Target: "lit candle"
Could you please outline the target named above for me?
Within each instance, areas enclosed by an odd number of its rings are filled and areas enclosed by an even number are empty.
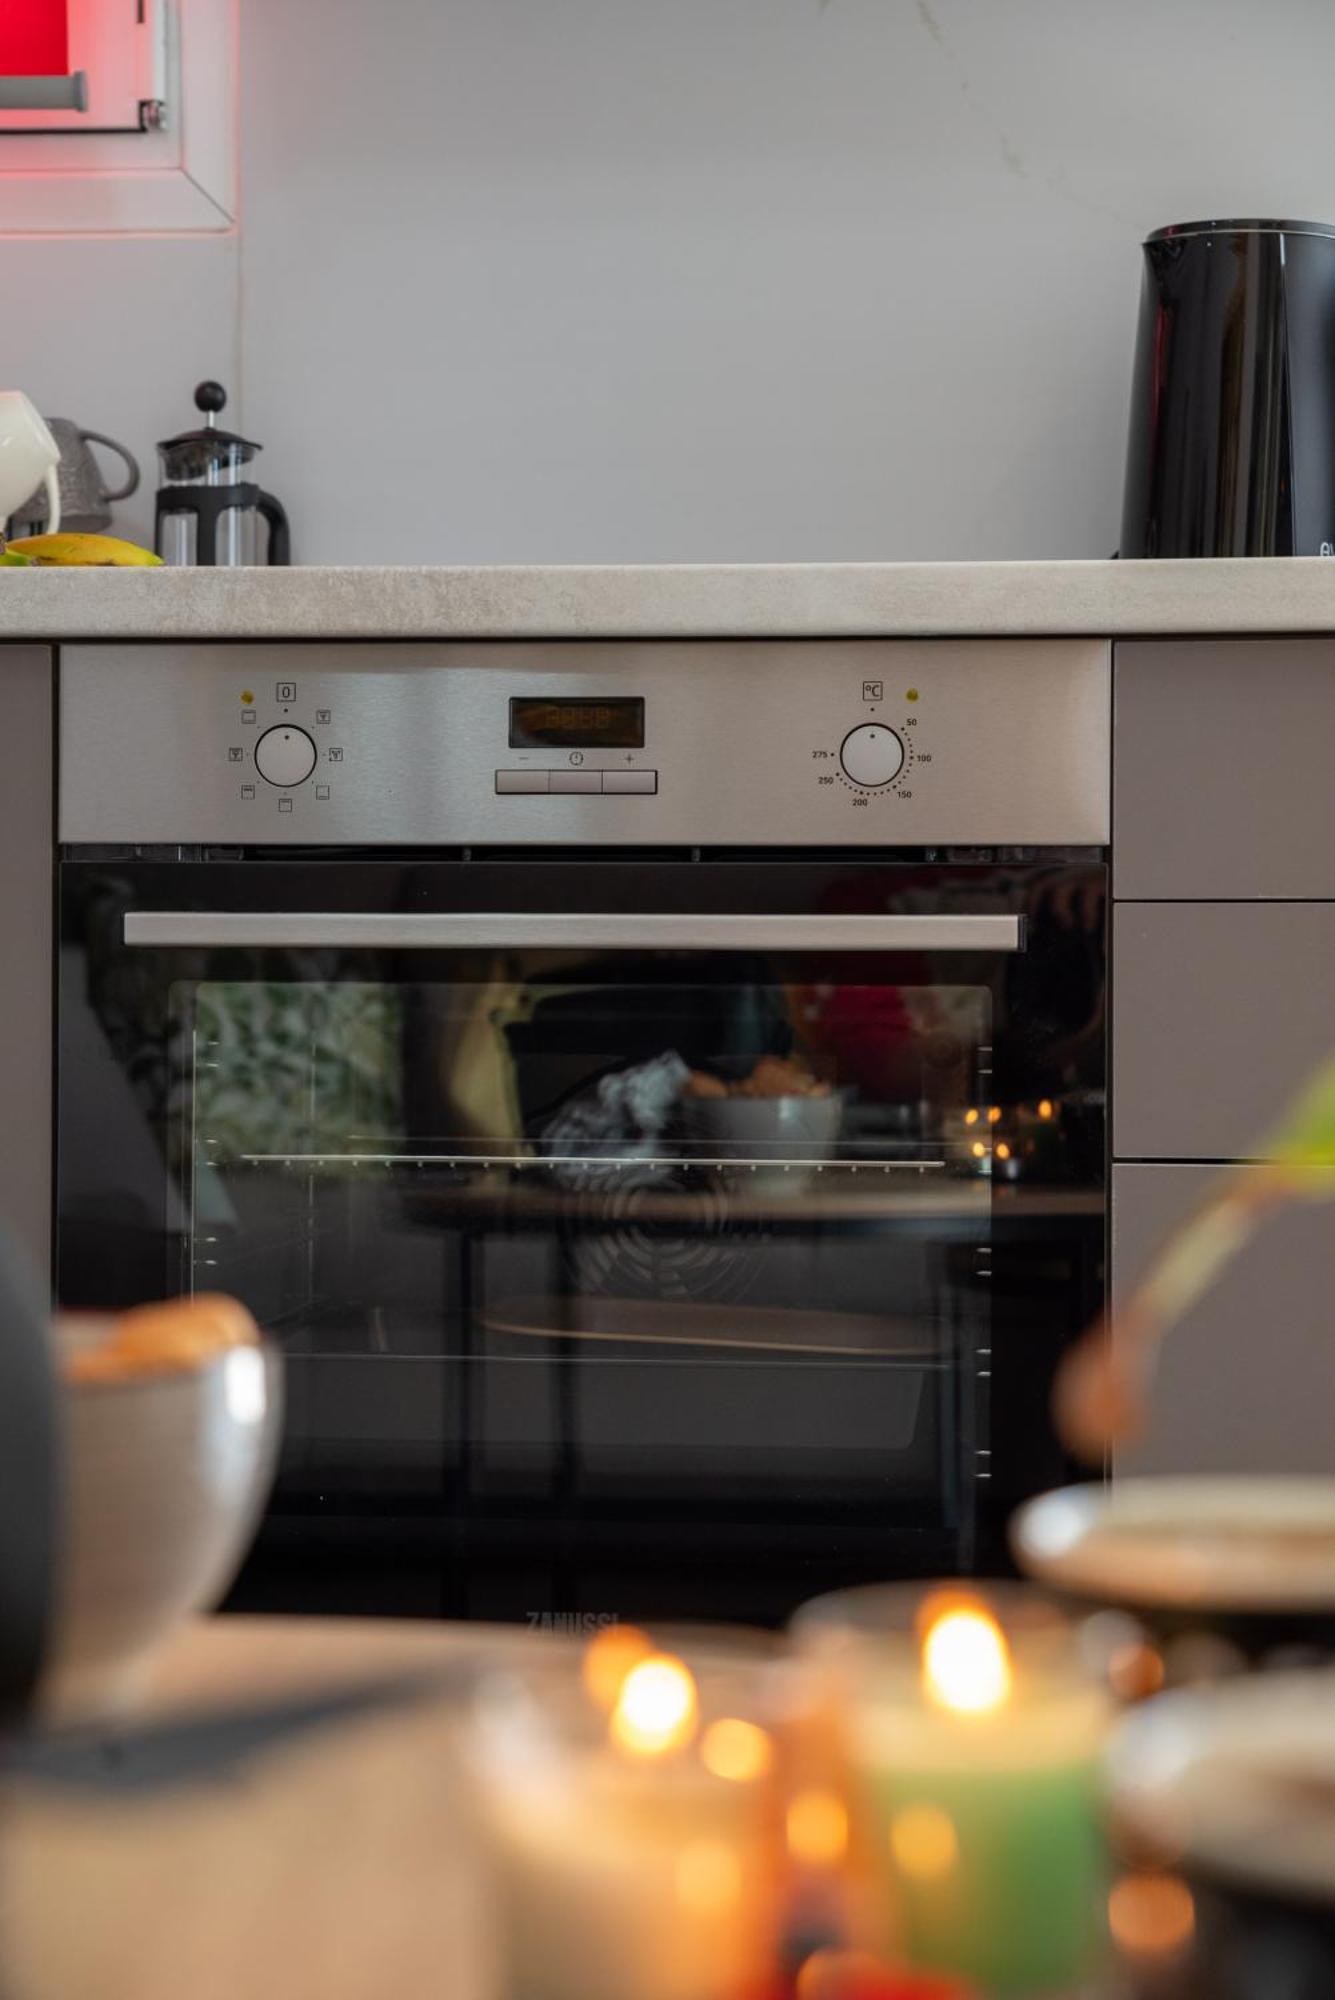
[[[1098,1781],[1107,1701],[1080,1667],[1069,1628],[1055,1614],[1021,1596],[994,1595],[1010,1609],[1005,1625],[987,1598],[952,1587],[931,1593],[853,1592],[811,1608],[803,1622],[840,1671],[853,1808],[872,1879],[878,1947],[912,1966],[952,1973],[995,1995],[1048,1995],[1067,1991],[1087,1973],[1100,1948],[1105,1884]]]
[[[485,1715],[480,1740],[484,1809],[497,1869],[507,1993],[515,2000],[742,2000],[769,1985],[777,1932],[772,1736],[739,1709],[757,1672],[757,1660],[720,1674],[717,1661],[691,1669],[677,1656],[633,1649],[622,1635],[587,1657],[583,1676],[538,1674]],[[624,1659],[612,1662],[614,1644],[626,1647]]]

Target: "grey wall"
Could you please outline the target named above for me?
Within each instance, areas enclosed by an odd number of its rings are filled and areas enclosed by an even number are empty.
[[[195,382],[206,374],[236,380],[237,237],[227,234],[216,237],[0,237],[0,386],[24,388],[47,415],[71,417],[124,440],[138,455],[145,475],[140,491],[116,510],[116,531],[152,544],[154,488],[157,482],[154,440],[184,427],[194,414],[189,395]],[[111,457],[104,462],[114,475],[120,462]],[[0,176],[0,219],[3,214],[3,184]]]
[[[143,446],[185,419],[189,386],[205,371],[231,374],[269,482],[291,505],[300,559],[384,561],[1102,556],[1115,546],[1139,237],[1160,221],[1220,211],[1335,216],[1335,8],[1309,0],[1123,0],[1115,7],[1040,0],[377,0],[243,0],[241,242],[0,241],[0,375]]]

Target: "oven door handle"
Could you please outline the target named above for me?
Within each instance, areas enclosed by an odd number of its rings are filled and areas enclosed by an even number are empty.
[[[1024,918],[1014,914],[853,914],[583,913],[576,912],[504,913],[133,911],[124,916],[124,943],[130,947],[229,948],[365,948],[391,950],[524,949],[834,952],[1019,952],[1025,948]]]

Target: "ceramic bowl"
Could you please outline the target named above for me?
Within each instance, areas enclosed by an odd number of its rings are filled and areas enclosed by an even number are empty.
[[[842,1125],[844,1108],[842,1095],[833,1092],[826,1095],[788,1095],[769,1097],[688,1098],[682,1101],[681,1130],[689,1158],[709,1158],[738,1162],[737,1167],[724,1170],[740,1178],[752,1176],[767,1187],[808,1184],[813,1165],[833,1156]]]
[[[1013,1550],[1021,1569],[1067,1599],[1129,1611],[1157,1640],[1168,1642],[1199,1634],[1215,1634],[1248,1663],[1285,1648],[1335,1654],[1335,1478],[1201,1477],[1124,1479],[1107,1486],[1095,1483],[1047,1493],[1018,1510],[1010,1528]]]
[[[1118,1842],[1136,1869],[1170,1869],[1189,1891],[1190,1937],[1184,1924],[1182,1984],[1151,1990],[1255,2000],[1335,1994],[1335,1674],[1320,1672],[1254,1675],[1225,1685],[1166,1694],[1133,1711],[1116,1733],[1108,1760],[1111,1803]]]
[[[40,1709],[49,1720],[71,1723],[111,1715],[132,1707],[162,1643],[185,1617],[213,1608],[231,1583],[252,1538],[271,1484],[281,1428],[282,1372],[278,1352],[266,1346],[238,1346],[217,1352],[201,1366],[110,1381],[66,1383],[63,1392],[63,1492],[54,1621],[39,1692]],[[86,1321],[57,1321],[55,1340],[62,1356],[100,1336]]]

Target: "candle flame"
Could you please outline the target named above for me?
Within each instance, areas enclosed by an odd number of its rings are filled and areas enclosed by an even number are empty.
[[[651,1655],[655,1649],[645,1633],[630,1625],[612,1625],[602,1629],[590,1640],[583,1657],[582,1676],[586,1691],[599,1708],[610,1712],[615,1706],[628,1673],[641,1660]]]
[[[985,1714],[1003,1705],[1012,1693],[1013,1675],[1009,1651],[1003,1631],[991,1613],[980,1607],[958,1605],[942,1612],[926,1630],[922,1651],[923,1683],[928,1697],[942,1707],[966,1714]]]
[[[630,1754],[648,1757],[662,1755],[689,1742],[695,1732],[698,1710],[695,1682],[688,1668],[672,1655],[658,1654],[641,1660],[625,1675],[611,1715],[610,1730],[614,1741]]]
[[[705,1730],[700,1747],[701,1761],[713,1775],[735,1782],[749,1782],[764,1776],[773,1764],[773,1746],[767,1733],[757,1725],[739,1718],[720,1718]]]
[[[1051,1100],[1046,1098],[1039,1101],[1038,1108],[1038,1115],[1041,1120],[1050,1120],[1054,1113],[1054,1107]]]

